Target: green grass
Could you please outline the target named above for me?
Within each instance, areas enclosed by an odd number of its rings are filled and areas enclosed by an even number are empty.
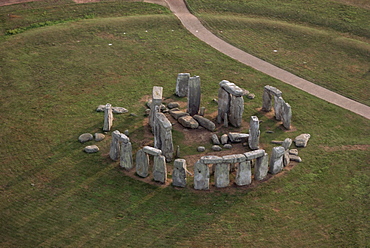
[[[369,20],[370,10],[363,9],[324,1],[317,2],[287,1],[277,1],[268,4],[264,1],[226,1],[188,1],[191,8],[210,30],[221,38],[243,50],[324,87],[350,98],[370,106],[370,95],[366,88],[370,79],[370,57]],[[346,22],[338,13],[356,13],[353,22]],[[346,23],[347,29],[340,28]],[[321,17],[326,21],[319,22]],[[329,20],[334,23],[325,23]],[[295,16],[292,12],[300,14]]]
[[[31,29],[19,34],[2,38],[0,49],[1,114],[0,131],[0,247],[160,247],[176,247],[180,246],[203,247],[219,246],[292,247],[320,246],[325,247],[365,247],[369,245],[369,184],[369,120],[318,99],[249,68],[211,49],[184,30],[179,21],[161,6],[149,5],[153,12],[128,17],[96,18]],[[225,78],[256,94],[255,100],[246,100],[244,119],[248,120],[251,115],[257,115],[261,121],[261,141],[269,153],[273,145],[268,143],[273,139],[293,138],[301,133],[310,133],[312,137],[307,147],[299,150],[304,162],[283,175],[252,189],[236,189],[230,194],[222,190],[214,192],[196,192],[190,188],[179,190],[148,185],[124,175],[116,162],[107,159],[110,137],[98,144],[101,150],[98,154],[85,154],[82,150],[85,145],[76,140],[82,132],[99,132],[103,124],[103,115],[94,111],[97,106],[109,102],[114,106],[125,107],[138,116],[115,115],[113,130],[130,130],[134,148],[138,150],[143,133],[144,108],[143,96],[150,95],[153,85],[164,86],[164,98],[174,97],[176,76],[180,71],[202,76],[202,105],[215,110],[212,99],[217,97],[218,82]],[[256,110],[261,104],[263,87],[268,83],[283,91],[284,99],[292,105],[294,132],[283,132],[277,124]],[[181,144],[182,134],[174,133],[175,146]],[[180,150],[183,155],[194,153],[188,146]],[[360,145],[364,150],[348,150],[348,145]],[[332,152],[325,152],[325,147],[334,147]],[[266,129],[273,130],[272,134],[265,133]],[[84,8],[90,5],[75,5]]]

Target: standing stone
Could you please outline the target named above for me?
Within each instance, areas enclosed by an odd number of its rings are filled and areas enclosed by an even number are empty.
[[[229,124],[228,117],[228,113],[225,113],[224,116],[224,121],[223,125],[224,127],[228,127],[228,122]]]
[[[205,114],[205,107],[200,107],[200,111],[199,115],[202,116],[206,115]]]
[[[283,146],[285,150],[289,150],[290,147],[292,143],[292,140],[290,138],[286,138],[282,143],[282,147]]]
[[[241,96],[231,96],[230,104],[229,121],[232,126],[236,127],[240,127],[241,125],[243,112],[244,110],[244,98]]]
[[[283,167],[283,156],[285,152],[285,151],[284,147],[280,146],[281,147],[273,147],[271,156],[270,161],[270,167],[269,172],[272,174],[276,174],[282,171]]]
[[[107,131],[106,132],[110,131],[112,125],[113,119],[112,107],[111,104],[107,103],[104,112],[104,120],[103,131]]]
[[[291,107],[289,103],[284,103],[282,109],[282,113],[283,125],[287,130],[291,129],[291,122],[292,114]]]
[[[111,142],[109,155],[111,159],[115,161],[119,159],[120,153],[120,147],[119,140],[120,132],[118,130],[114,130],[116,131],[112,132],[112,140]]]
[[[244,161],[246,162],[241,162],[238,167],[236,174],[235,182],[238,186],[242,186],[251,184],[252,181],[251,176],[252,176],[251,171],[251,162],[249,161]]]
[[[227,134],[223,134],[221,137],[221,144],[223,145],[228,143],[228,140],[229,138]]]
[[[166,159],[164,156],[160,155],[156,156],[154,156],[153,173],[153,180],[158,182],[165,183],[167,180],[167,172],[166,163]]]
[[[290,161],[289,151],[287,150],[285,150],[283,157],[283,167],[285,167],[289,165]]]
[[[133,167],[132,149],[132,145],[129,139],[126,135],[122,134],[120,136],[121,145],[120,162],[120,166],[125,169],[127,170],[131,170]]]
[[[201,87],[200,78],[199,76],[189,77],[188,92],[188,105],[187,112],[192,116],[198,113],[199,112],[201,97]]]
[[[220,86],[218,93],[218,112],[217,121],[220,125],[222,122],[222,120],[224,120],[225,115],[227,116],[229,112],[230,104],[230,100],[231,98],[229,93],[222,88]]]
[[[262,111],[268,112],[270,111],[272,106],[271,103],[271,96],[268,90],[267,91],[265,87],[263,94],[263,100]]]
[[[199,190],[208,190],[209,188],[209,182],[210,174],[208,166],[204,164],[199,161],[197,161],[194,166],[194,189]]]
[[[152,128],[154,125],[154,123],[156,116],[155,116],[157,112],[159,112],[161,104],[162,106],[162,101],[163,87],[155,86],[153,87],[152,96],[152,101],[150,105],[151,113],[150,111],[149,120],[149,124]]]
[[[175,94],[179,97],[186,97],[188,93],[188,84],[190,76],[190,74],[188,73],[179,73],[177,77],[176,87],[176,91]]]
[[[256,161],[255,168],[254,179],[260,181],[266,178],[268,171],[268,154],[266,153],[265,152],[264,156],[257,158]]]
[[[172,135],[172,125],[171,123],[163,113],[158,113],[157,112],[153,130],[154,138],[154,147],[161,150],[163,155],[166,157],[166,161],[168,162],[172,161],[174,153],[174,149]]]
[[[259,149],[259,139],[260,135],[259,124],[259,120],[257,116],[251,116],[249,132],[248,144],[249,144],[250,149],[255,150],[255,149]]]
[[[281,120],[283,105],[285,102],[282,97],[280,97],[274,96],[274,107],[275,115],[275,119],[279,121]]]
[[[221,188],[229,186],[230,181],[229,178],[229,173],[230,169],[229,167],[230,165],[225,163],[215,164],[215,176],[214,174],[215,185],[217,188]]]
[[[186,164],[186,160],[184,159],[176,159],[174,162],[174,167],[172,177],[172,182],[173,186],[180,187],[186,187],[186,169],[187,171]]]
[[[218,134],[212,134],[211,138],[213,146],[214,145],[220,145],[221,144],[219,139],[217,135]]]
[[[136,154],[136,171],[137,175],[144,178],[148,176],[149,175],[148,170],[149,172],[149,155],[145,153],[141,148]]]

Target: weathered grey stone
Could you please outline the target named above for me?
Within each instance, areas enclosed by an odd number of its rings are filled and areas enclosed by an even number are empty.
[[[290,155],[294,155],[298,156],[298,150],[296,149],[290,149],[289,152]]]
[[[249,134],[240,133],[230,132],[228,135],[228,137],[230,141],[230,142],[235,143],[245,142],[248,139],[249,135]]]
[[[199,190],[208,190],[209,188],[209,182],[210,174],[209,169],[207,165],[202,163],[199,161],[197,161],[194,166],[194,189]]]
[[[105,135],[101,133],[95,133],[94,136],[95,141],[97,142],[102,141],[105,137]]]
[[[164,156],[160,155],[156,156],[154,156],[153,173],[153,180],[161,183],[165,183],[167,180],[167,174],[166,159]]]
[[[116,130],[112,132],[112,140],[111,142],[109,155],[111,159],[115,161],[119,159],[120,155],[120,147],[119,140],[120,132],[117,130]]]
[[[176,88],[175,94],[179,97],[186,97],[188,93],[188,84],[190,76],[190,74],[188,73],[179,73],[177,77]]]
[[[287,130],[291,129],[291,120],[292,116],[291,105],[290,107],[289,103],[284,103],[282,109],[282,115],[283,125]]]
[[[228,149],[232,149],[232,145],[230,144],[225,144],[223,147],[223,148]]]
[[[99,105],[96,110],[98,112],[104,112],[105,108],[105,105]]]
[[[151,111],[149,117],[149,124],[152,128],[154,126],[154,122],[156,117],[156,112],[157,114],[160,110],[160,106],[162,105],[162,101],[163,87],[155,86],[154,85],[152,92],[152,101],[150,107]]]
[[[229,118],[229,122],[232,126],[236,127],[240,127],[241,125],[244,108],[244,98],[240,96],[231,96],[230,105]]]
[[[175,157],[178,158],[179,158],[181,154],[180,155],[181,151],[180,150],[180,146],[178,145],[177,144]]]
[[[116,134],[118,135],[116,136],[118,140],[120,143],[124,143],[127,144],[130,140],[125,134],[121,133],[118,133],[120,134]]]
[[[201,126],[205,128],[210,131],[214,131],[216,128],[215,124],[210,120],[202,116],[198,115],[194,115],[193,117],[199,124]]]
[[[251,184],[252,180],[251,166],[251,162],[249,161],[244,161],[246,162],[241,162],[238,166],[238,168],[236,174],[235,183],[239,186],[243,186]]]
[[[201,157],[199,161],[204,164],[214,164],[221,163],[223,162],[223,158],[218,156],[208,155],[209,156],[205,156]]]
[[[154,124],[153,132],[154,136],[154,147],[159,149],[161,150],[163,155],[166,157],[166,161],[168,162],[172,161],[174,152],[173,142],[172,135],[172,125],[165,115],[162,113],[158,113],[157,112],[156,117]]]
[[[189,77],[188,90],[188,105],[187,112],[192,116],[196,114],[198,114],[200,106],[201,96],[201,85],[200,78],[199,76]]]
[[[283,157],[283,167],[284,167],[288,166],[290,162],[289,151],[287,150],[285,150]]]
[[[214,151],[220,151],[223,149],[218,145],[213,145],[211,149]]]
[[[263,96],[262,111],[266,111],[267,112],[271,111],[272,103],[271,105],[272,100],[271,102],[271,96],[269,92],[265,89],[263,93]]]
[[[306,147],[309,139],[310,139],[311,135],[309,134],[302,134],[298,136],[297,136],[294,141],[296,146],[299,147]]]
[[[197,151],[200,152],[204,152],[206,150],[204,146],[198,146]]]
[[[285,150],[282,146],[278,146],[280,147],[273,147],[271,156],[270,161],[270,165],[269,172],[272,174],[276,174],[282,171],[283,167],[283,157]]]
[[[81,134],[78,139],[79,141],[79,142],[83,143],[93,140],[93,135],[89,133],[83,133],[85,134]]]
[[[151,111],[151,109],[146,109],[145,112],[145,116],[149,116]]]
[[[202,116],[206,115],[205,114],[205,107],[200,107],[199,115]]]
[[[179,118],[178,119],[179,123],[183,126],[187,128],[195,129],[199,127],[199,123],[191,116],[183,116]]]
[[[292,161],[298,162],[302,162],[302,160],[299,156],[295,155],[289,155],[289,159]]]
[[[251,93],[250,92],[247,96],[248,99],[254,99],[255,98],[255,94]]]
[[[244,90],[233,83],[230,82],[226,80],[222,80],[219,84],[221,88],[222,88],[230,94],[234,96],[239,97],[243,96],[245,93],[245,91]]]
[[[226,155],[222,157],[223,161],[223,163],[228,163],[232,164],[236,163],[245,162],[246,160],[246,156],[245,158],[244,154],[233,154],[231,155]]]
[[[134,164],[133,165],[132,150],[132,146],[131,142],[127,141],[129,142],[123,142],[121,143],[120,162],[120,166],[125,169],[127,170],[131,170],[133,168]]]
[[[121,107],[112,107],[112,112],[115,114],[121,114],[126,113],[129,111],[125,108]]]
[[[148,172],[149,170],[149,155],[146,153],[141,149],[136,153],[136,172],[138,176],[146,178],[149,174]]]
[[[186,169],[187,171],[186,160],[184,159],[176,159],[174,162],[174,167],[172,175],[172,182],[173,186],[180,187],[186,187]]]
[[[156,156],[162,155],[162,151],[159,149],[152,147],[148,146],[144,146],[142,150],[144,151],[142,152],[144,152],[151,155]]]
[[[266,90],[271,94],[276,95],[274,96],[280,97],[282,94],[282,92],[278,89],[277,88],[272,86],[267,85],[263,88]]]
[[[228,140],[229,138],[227,134],[223,134],[220,139],[221,140],[221,144],[223,144],[223,145],[228,143]]]
[[[218,112],[217,121],[220,125],[221,124],[225,117],[225,115],[227,116],[229,112],[230,105],[230,101],[231,97],[229,93],[222,88],[219,88],[218,95]]]
[[[274,144],[282,145],[284,141],[274,140],[272,140],[271,143]]]
[[[255,170],[254,179],[260,181],[266,178],[268,171],[268,155],[266,152],[263,156],[256,159]]]
[[[259,148],[259,139],[260,135],[259,124],[259,120],[257,116],[251,116],[250,122],[249,135],[248,142],[250,149],[254,150]]]
[[[125,135],[128,136],[129,136],[130,133],[129,130],[126,129],[124,132]]]
[[[257,150],[256,150],[244,153],[244,157],[245,156],[247,160],[250,160],[258,158],[264,156],[265,152],[265,150],[261,149]]]
[[[170,110],[169,112],[171,116],[177,120],[181,117],[184,116],[189,116],[189,114],[185,112],[177,110]]]
[[[230,165],[225,163],[215,164],[215,173],[214,175],[215,185],[217,188],[221,188],[229,186],[230,181],[229,178],[229,172],[230,168],[229,167]]]
[[[286,151],[287,150],[290,148],[290,147],[292,143],[292,139],[288,138],[287,138],[283,141],[282,145]]]
[[[212,134],[211,138],[212,142],[212,144],[216,145],[220,145],[221,144],[219,139],[217,135],[218,134]]]
[[[223,125],[224,127],[228,127],[228,122],[229,124],[228,117],[228,113],[225,113],[224,116],[224,121]]]
[[[150,109],[152,105],[152,99],[150,99],[146,102],[146,106]]]
[[[169,102],[167,105],[167,107],[168,109],[179,108],[179,106],[180,106],[178,102]]]
[[[274,96],[274,107],[275,115],[275,119],[279,121],[282,119],[282,113],[283,105],[285,102],[282,97],[280,97]]]
[[[95,153],[99,151],[99,147],[95,145],[90,145],[92,146],[86,146],[84,149],[85,152],[88,153]]]
[[[113,117],[112,109],[111,104],[107,103],[104,112],[104,120],[103,131],[107,131],[106,132],[110,131],[111,127],[112,127]]]

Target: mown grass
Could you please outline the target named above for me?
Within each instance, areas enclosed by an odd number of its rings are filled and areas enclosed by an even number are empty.
[[[157,6],[154,15],[83,20],[29,30],[23,33],[7,37],[1,41],[0,56],[1,106],[0,193],[0,247],[94,247],[227,246],[283,247],[287,246],[366,247],[369,243],[369,159],[369,120],[327,103],[240,64],[215,51],[189,34],[176,18]],[[101,131],[103,115],[94,111],[97,106],[109,102],[114,106],[125,107],[138,116],[115,115],[113,131],[129,129],[132,137],[143,137],[144,105],[143,96],[149,95],[154,85],[164,86],[164,97],[173,97],[176,77],[180,71],[202,76],[202,105],[215,110],[212,99],[217,97],[218,82],[226,78],[256,94],[255,100],[246,100],[244,119],[248,120],[250,115],[257,115],[261,121],[261,141],[268,152],[271,148],[271,139],[293,138],[300,133],[310,133],[312,137],[308,147],[299,150],[304,162],[283,175],[252,189],[237,188],[230,194],[222,190],[214,192],[196,192],[189,188],[178,190],[170,186],[165,188],[149,185],[123,175],[117,163],[107,159],[110,137],[100,143],[90,142],[86,145],[97,143],[102,150],[97,154],[84,154],[77,138],[81,133]],[[276,122],[256,110],[261,106],[263,86],[267,84],[274,85],[283,91],[284,99],[292,105],[294,131],[285,133]],[[177,133],[174,137],[176,146],[185,137]],[[348,145],[358,145],[363,150],[349,150]],[[140,145],[139,141],[133,143],[135,151]],[[183,155],[189,152],[187,148],[182,150]],[[273,130],[273,134],[267,134],[265,130]],[[245,126],[241,131],[248,132]]]
[[[247,2],[233,1],[187,1],[190,7],[215,34],[239,48],[315,83],[350,98],[370,106],[370,93],[365,90],[370,80],[370,41],[368,36],[370,24],[367,18],[370,14],[369,10],[323,1],[317,2],[288,1],[277,1],[268,5],[263,1],[251,1]],[[347,22],[337,13],[352,13],[356,13],[354,22]],[[340,29],[343,22],[348,25],[348,29]],[[331,21],[334,23],[319,22],[320,18]],[[306,15],[316,15],[306,19]],[[361,34],[360,29],[368,30]],[[248,7],[254,5],[257,9]],[[297,16],[289,13],[294,12]],[[229,7],[225,7],[226,2]],[[288,15],[284,11],[289,11]],[[281,8],[285,9],[281,12]]]

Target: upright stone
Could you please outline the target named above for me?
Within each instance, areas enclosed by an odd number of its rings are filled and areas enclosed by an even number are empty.
[[[148,170],[149,172],[149,155],[145,153],[141,148],[136,154],[136,171],[137,175],[144,178],[148,176],[149,175]]]
[[[168,162],[172,161],[174,153],[174,149],[172,135],[172,125],[171,123],[163,113],[158,113],[157,112],[153,130],[154,136],[154,147],[159,149],[162,150],[162,154],[166,157],[166,161]]]
[[[259,139],[260,135],[259,124],[259,120],[257,116],[251,116],[250,123],[249,133],[248,142],[250,149],[254,150],[259,149]]]
[[[186,160],[184,159],[176,159],[174,162],[174,167],[172,177],[172,182],[173,186],[180,187],[186,187],[186,169],[187,171],[186,164]]]
[[[275,119],[279,121],[280,121],[282,116],[283,105],[285,102],[282,97],[280,97],[274,96],[274,103]]]
[[[228,187],[230,182],[229,177],[229,173],[230,169],[229,167],[230,165],[226,163],[220,163],[215,165],[215,175],[214,173],[215,186],[218,188]]]
[[[199,112],[201,97],[201,87],[200,78],[199,76],[189,77],[188,92],[188,107],[187,112],[192,116],[198,113]]]
[[[208,190],[209,188],[209,182],[210,174],[208,166],[204,164],[199,161],[197,161],[194,166],[194,189],[199,190]]]
[[[289,150],[290,147],[292,143],[292,139],[288,138],[287,138],[283,141],[282,146],[283,146],[285,150]]]
[[[188,84],[190,76],[190,74],[188,73],[179,73],[177,77],[176,87],[176,91],[175,94],[179,97],[186,97],[188,93]]]
[[[113,117],[112,108],[111,104],[107,103],[104,110],[104,120],[103,131],[107,131],[106,132],[110,131],[111,127],[112,127]]]
[[[158,182],[165,183],[167,180],[167,172],[166,163],[166,159],[164,156],[160,155],[156,156],[154,156],[153,173],[153,180]]]
[[[272,174],[276,174],[282,171],[283,167],[283,156],[285,152],[285,151],[284,147],[280,146],[281,147],[273,147],[271,156],[270,161],[270,167],[269,172]]]
[[[242,186],[251,184],[252,181],[251,176],[252,176],[251,171],[251,162],[249,161],[244,161],[246,162],[241,162],[238,166],[238,168],[236,174],[235,182],[238,186]]]
[[[257,158],[256,161],[255,168],[254,179],[260,181],[266,178],[268,171],[268,154],[266,153],[265,152],[264,156]]]
[[[156,116],[155,114],[158,112],[162,103],[162,101],[163,87],[155,86],[153,87],[152,96],[152,101],[150,105],[150,109],[151,109],[149,116],[149,123],[151,127],[153,127]],[[158,109],[157,107],[158,105]]]
[[[114,130],[116,131],[112,132],[112,140],[111,142],[109,155],[111,159],[115,161],[119,159],[120,155],[120,146],[119,142],[120,132],[118,130]]]
[[[241,125],[244,108],[244,100],[242,96],[236,96],[232,95],[231,98],[230,102],[230,106],[229,121],[232,126],[236,127],[240,127]]]
[[[220,86],[218,93],[218,112],[217,121],[220,125],[224,119],[225,115],[227,116],[229,112],[230,104],[230,98],[231,100],[230,94],[221,87]]]
[[[200,107],[200,111],[199,115],[202,116],[206,115],[205,114],[205,107]]]
[[[126,135],[122,134],[121,133],[119,141],[121,142],[120,164],[121,167],[127,170],[129,170],[133,168],[132,148],[132,145],[129,139]]]
[[[272,106],[271,101],[271,97],[270,93],[266,88],[266,86],[265,86],[263,94],[263,98],[262,111],[270,112],[268,111],[270,111]]]
[[[282,115],[283,125],[287,130],[291,129],[291,122],[292,114],[291,107],[289,103],[284,103],[282,109]]]

